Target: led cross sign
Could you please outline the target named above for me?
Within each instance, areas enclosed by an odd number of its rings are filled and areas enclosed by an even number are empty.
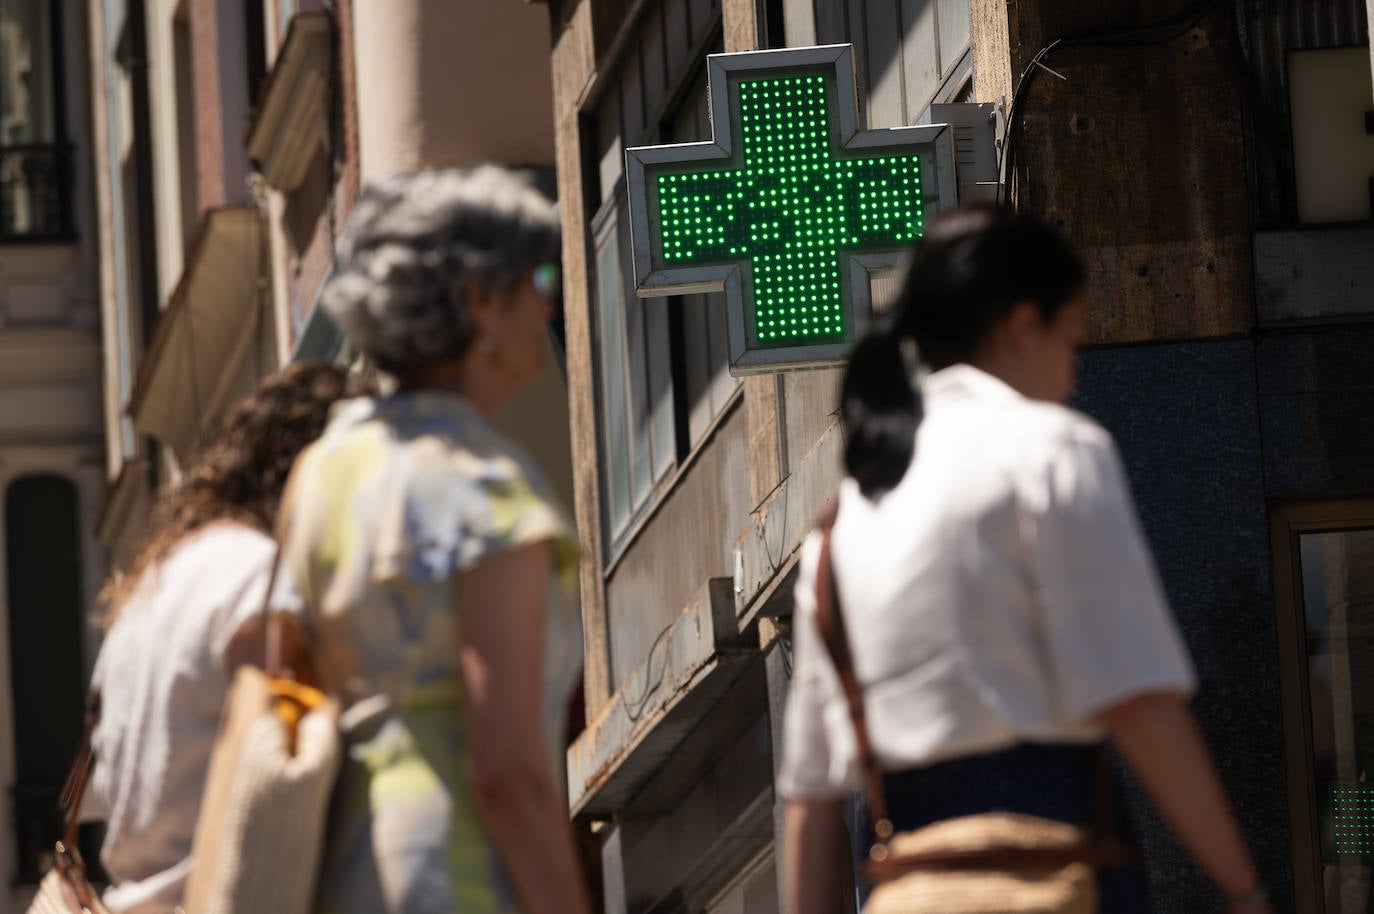
[[[903,252],[920,236],[926,218],[955,202],[952,133],[946,125],[859,131],[851,47],[839,45],[711,56],[708,60],[709,99],[714,138],[710,142],[627,149],[627,172],[637,291],[641,297],[725,290],[727,297],[731,371],[737,375],[839,362],[870,319],[870,274],[895,268]]]

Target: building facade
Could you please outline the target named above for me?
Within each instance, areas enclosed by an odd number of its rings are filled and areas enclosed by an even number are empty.
[[[79,736],[85,684],[96,641],[86,613],[104,576],[104,558],[94,535],[104,499],[96,224],[91,167],[92,150],[84,4],[71,0],[6,0],[0,4],[0,498],[4,501],[3,560],[0,570],[0,856],[0,910],[20,909],[41,872],[54,836],[51,810]]]
[[[1358,0],[1182,4],[1151,0],[1121,8],[1083,2],[979,0],[566,0],[551,3],[558,175],[565,235],[566,328],[577,513],[581,538],[588,725],[568,755],[572,811],[599,835],[607,913],[777,911],[778,802],[772,786],[790,666],[788,622],[798,549],[818,508],[839,481],[836,370],[797,371],[735,379],[727,372],[719,295],[636,298],[625,201],[624,148],[707,139],[705,60],[711,52],[852,43],[862,112],[870,127],[893,127],[970,116],[940,104],[981,103],[973,118],[994,119],[1007,197],[1058,225],[1081,247],[1091,271],[1092,328],[1076,404],[1116,434],[1167,591],[1202,678],[1196,708],[1279,910],[1332,914],[1368,910],[1370,856],[1335,831],[1364,775],[1370,706],[1362,684],[1374,670],[1365,628],[1374,519],[1369,430],[1371,333],[1372,149],[1367,11]],[[1138,796],[1135,803],[1161,912],[1193,912],[1215,904],[1210,887]],[[960,145],[960,168],[977,171],[976,149]],[[960,174],[966,196],[982,194]]]
[[[101,531],[119,566],[139,537],[151,490],[175,477],[213,431],[228,404],[250,391],[258,379],[295,358],[343,358],[343,341],[315,306],[360,184],[368,175],[489,161],[532,169],[552,192],[552,141],[546,17],[541,9],[514,2],[453,11],[434,4],[265,0],[246,4],[204,0],[105,0],[90,4],[93,76],[102,143],[97,182],[101,207],[106,416],[111,498]],[[563,384],[553,373],[512,412],[507,425],[543,455],[556,478],[570,480]],[[444,86],[477,84],[499,67],[516,93],[496,113],[497,95],[474,92],[452,97]]]
[[[104,376],[95,386],[93,457],[88,460],[99,534],[116,574],[134,555],[157,489],[175,482],[214,433],[226,409],[267,374],[298,358],[358,362],[317,306],[354,202],[366,179],[375,175],[492,161],[525,170],[550,195],[555,194],[548,10],[516,0],[459,5],[413,0],[73,0],[70,19],[90,34],[89,48],[73,58],[89,71],[94,158],[91,258],[94,280],[88,289],[90,364]],[[572,499],[566,386],[556,366],[498,418],[498,424],[531,452],[569,503]],[[87,72],[73,68],[71,77],[79,87]],[[560,333],[551,328],[550,347],[561,346]],[[486,90],[498,78],[507,93]]]

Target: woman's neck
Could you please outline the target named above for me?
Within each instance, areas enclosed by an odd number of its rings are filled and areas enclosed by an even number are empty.
[[[470,358],[459,362],[448,361],[432,363],[416,370],[392,372],[397,380],[397,392],[437,391],[454,394],[465,399],[483,416],[489,418],[494,416],[506,396],[492,378],[475,368]]]

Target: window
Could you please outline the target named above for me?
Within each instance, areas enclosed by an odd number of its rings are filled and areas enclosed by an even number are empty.
[[[657,487],[706,435],[735,392],[736,382],[728,373],[723,294],[641,299],[635,294],[623,169],[625,146],[710,139],[703,61],[706,53],[720,49],[719,0],[666,0],[648,15],[613,84],[595,111],[588,132],[597,157],[588,176],[589,198],[601,201],[592,219],[593,273],[590,291],[596,317],[603,506],[612,559],[640,516],[652,505]]]
[[[13,819],[17,837],[17,883],[38,883],[61,827],[56,803],[82,732],[85,675],[82,657],[83,615],[81,542],[77,493],[71,481],[53,475],[34,475],[15,480],[5,492],[5,527],[8,623],[11,688],[14,705],[15,783],[13,790]],[[87,860],[95,860],[98,843],[89,847],[82,841]]]
[[[918,122],[931,104],[958,100],[972,76],[970,0],[926,0],[916,4],[901,0],[815,0],[817,38],[819,44],[854,43],[861,98],[871,127],[889,127]]]
[[[720,292],[679,296],[668,300],[675,361],[681,368],[674,374],[683,380],[677,389],[676,412],[678,437],[693,448],[703,438],[736,389],[738,382],[729,372],[726,295]],[[681,143],[711,139],[712,134],[705,81],[703,77],[665,129],[664,142]]]
[[[71,156],[66,144],[58,55],[60,30],[59,5],[48,0],[0,0],[0,240],[43,239],[70,236],[73,232],[70,202]]]
[[[1374,502],[1339,502],[1281,508],[1274,523],[1275,588],[1279,611],[1279,643],[1284,682],[1285,730],[1289,764],[1297,911],[1315,914],[1364,914],[1371,909],[1371,874],[1374,870]]]

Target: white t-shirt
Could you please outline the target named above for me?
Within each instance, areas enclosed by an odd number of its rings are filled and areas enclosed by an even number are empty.
[[[966,364],[933,373],[923,386],[924,418],[917,431],[913,462],[898,486],[874,502],[864,497],[853,480],[844,481],[831,543],[835,574],[874,751],[884,770],[901,770],[1011,746],[1021,741],[1085,743],[1104,737],[1094,715],[1134,695],[1160,690],[1191,693],[1196,682],[1138,524],[1116,447],[1105,430],[1073,409],[1025,398],[1001,381]],[[794,673],[786,715],[780,793],[818,799],[843,796],[861,783],[850,716],[815,622],[815,578],[820,542],[815,534],[803,547],[794,616]]]
[[[106,637],[96,666],[95,683],[101,694],[101,717],[93,736],[96,764],[91,783],[92,799],[108,823],[101,860],[113,883],[104,900],[111,911],[132,914],[166,914],[181,903],[191,861],[191,846],[209,762],[231,676],[224,663],[225,650],[241,625],[260,611],[276,547],[267,535],[241,525],[221,522],[197,532],[178,545],[163,562],[148,571]]]

